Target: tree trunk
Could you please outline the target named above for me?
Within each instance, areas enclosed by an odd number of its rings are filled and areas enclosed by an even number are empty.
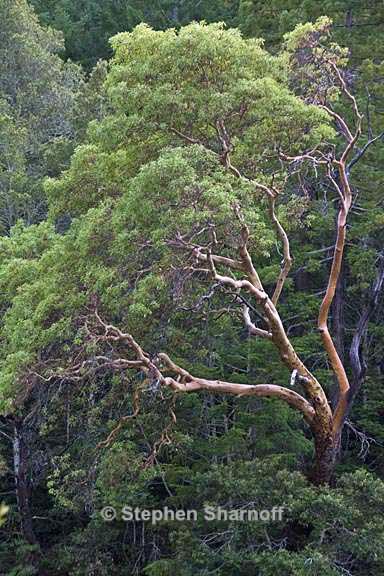
[[[32,517],[30,507],[31,488],[28,476],[28,450],[23,433],[22,422],[14,422],[13,452],[15,487],[18,510],[20,517],[20,524],[22,535],[27,542],[32,545],[39,545],[33,529]]]
[[[348,407],[347,416],[351,409],[354,400],[364,382],[367,368],[367,364],[362,345],[367,332],[369,322],[379,305],[384,285],[384,251],[379,256],[379,261],[376,275],[369,292],[366,297],[366,302],[358,322],[352,341],[350,349],[350,361],[353,375]]]
[[[337,460],[338,450],[340,439],[335,439],[330,431],[326,434],[322,429],[314,433],[315,451],[315,461],[309,476],[310,481],[316,485],[329,484],[332,478]]]

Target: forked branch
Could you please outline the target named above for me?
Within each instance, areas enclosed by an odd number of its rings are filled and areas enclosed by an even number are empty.
[[[124,343],[133,354],[134,358],[126,363],[120,362],[121,368],[134,369],[151,375],[159,384],[170,388],[176,392],[194,392],[200,390],[205,390],[213,393],[228,394],[240,397],[245,396],[250,396],[280,398],[303,413],[307,422],[311,423],[315,415],[315,411],[309,402],[298,393],[285,387],[272,384],[265,384],[249,385],[217,380],[211,380],[194,376],[171,360],[167,354],[163,353],[158,354],[157,358],[151,359],[136,341],[131,334],[123,332],[114,326],[105,323],[96,310],[95,317],[103,330],[103,334],[95,334],[93,339],[111,341]],[[162,372],[173,374],[173,376],[166,375]]]

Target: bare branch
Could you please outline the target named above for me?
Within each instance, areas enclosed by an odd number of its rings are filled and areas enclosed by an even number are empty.
[[[251,257],[248,251],[248,245],[250,233],[249,234],[249,229],[244,220],[240,211],[239,206],[235,206],[235,212],[237,217],[242,225],[241,234],[241,243],[239,249],[239,251],[243,267],[243,269],[246,273],[250,282],[258,289],[263,290],[262,284],[258,274],[255,268]]]
[[[189,392],[203,389],[207,391],[234,395],[239,397],[244,396],[275,397],[285,401],[302,412],[306,420],[311,423],[315,414],[314,410],[307,400],[295,392],[285,387],[269,384],[248,385],[194,377],[188,372],[174,363],[166,354],[162,353],[158,355],[170,371],[181,377],[181,383],[171,378],[165,378],[165,382],[173,388],[181,392]]]
[[[96,448],[105,448],[110,446],[126,422],[130,420],[135,418],[138,414],[140,409],[139,400],[139,394],[137,390],[136,390],[133,396],[133,404],[134,410],[132,414],[125,416],[121,418],[118,424],[110,433],[106,439],[98,444]]]
[[[245,305],[243,305],[243,317],[245,324],[248,329],[249,333],[252,335],[259,336],[264,338],[271,339],[273,335],[269,332],[265,330],[258,328],[251,320],[249,311],[249,307]]]
[[[191,137],[181,132],[175,128],[174,127],[170,127],[171,132],[173,132],[173,133],[181,138],[191,144],[201,144],[201,142],[197,139]]]
[[[348,126],[342,117],[332,109],[328,106],[324,104],[319,104],[319,107],[323,109],[335,120],[337,125],[339,125],[339,126],[347,141],[349,143],[353,141],[353,136]]]
[[[323,343],[339,385],[339,398],[333,417],[333,433],[335,437],[339,434],[345,418],[348,407],[348,400],[350,385],[345,369],[334,344],[328,328],[328,319],[330,308],[332,304],[338,283],[345,246],[347,217],[352,203],[352,191],[350,186],[346,164],[349,155],[354,148],[361,132],[362,115],[359,111],[355,97],[350,92],[340,71],[334,62],[329,62],[335,72],[344,95],[351,101],[356,121],[356,129],[353,135],[340,115],[325,107],[331,115],[343,128],[346,132],[347,138],[347,144],[342,152],[339,160],[334,159],[333,164],[337,167],[340,180],[340,185],[333,176],[330,166],[328,164],[328,176],[332,182],[340,198],[340,207],[337,222],[337,234],[331,268],[326,291],[320,307],[318,319],[318,327],[322,337]]]
[[[240,271],[244,271],[244,265],[241,261],[235,260],[231,258],[213,254],[212,253],[211,257],[215,263],[221,265],[226,266],[232,269]],[[198,260],[202,261],[207,262],[208,260],[207,254],[204,253],[202,247],[195,247],[193,254]]]
[[[279,299],[287,277],[292,266],[292,258],[290,252],[290,246],[288,237],[283,227],[277,217],[275,211],[275,196],[269,199],[270,215],[272,222],[283,245],[283,254],[284,254],[282,266],[272,298],[273,305],[276,305]]]
[[[368,140],[367,142],[362,148],[358,150],[356,154],[348,165],[347,168],[347,172],[349,172],[356,163],[360,160],[371,145],[379,140],[383,140],[384,142],[384,131],[377,136]]]

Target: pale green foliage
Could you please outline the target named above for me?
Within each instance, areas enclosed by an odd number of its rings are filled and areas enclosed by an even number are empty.
[[[222,252],[234,256],[238,247],[240,225],[233,208],[239,205],[251,232],[251,247],[255,258],[267,257],[275,243],[264,200],[251,180],[268,181],[274,172],[277,184],[283,176],[278,158],[278,148],[289,152],[334,136],[324,112],[306,104],[290,92],[282,65],[284,58],[273,58],[264,51],[259,41],[243,39],[237,30],[224,30],[222,25],[191,24],[180,31],[155,32],[143,24],[129,34],[121,34],[112,40],[116,53],[106,83],[111,114],[103,120],[92,122],[89,131],[89,142],[76,150],[69,169],[59,179],[46,182],[52,216],[63,214],[82,215],[64,236],[54,236],[44,227],[49,238],[47,249],[40,254],[26,257],[9,271],[4,292],[3,377],[6,398],[14,383],[15,375],[23,373],[26,365],[36,363],[46,349],[56,350],[52,360],[57,366],[61,352],[67,358],[66,343],[76,336],[76,319],[92,294],[97,294],[106,314],[112,314],[138,334],[152,334],[157,322],[164,322],[183,290],[183,277],[175,279],[186,266],[169,244],[178,234],[189,235],[200,231],[199,242],[209,241],[211,225],[215,225]],[[240,179],[222,166],[219,122],[223,122],[233,148],[232,161],[250,180]],[[20,233],[20,243],[30,243],[40,228]],[[290,202],[279,210],[280,216],[289,220]],[[204,286],[204,278],[186,282],[188,292],[198,282]],[[194,143],[176,134],[175,130],[188,136]],[[11,239],[4,244],[8,251]]]
[[[312,37],[314,41],[312,45],[315,46],[317,41],[323,42],[326,38],[332,23],[331,19],[325,16],[323,16],[317,20],[315,24],[311,22],[307,22],[304,24],[300,24],[292,31],[284,35],[285,43],[288,50],[292,52],[308,45],[308,37]]]
[[[325,113],[318,108],[306,105],[289,91],[284,58],[273,58],[262,49],[260,41],[243,39],[237,30],[225,30],[222,24],[206,25],[192,24],[181,29],[179,33],[172,29],[164,32],[157,32],[142,24],[131,33],[120,34],[111,40],[116,52],[106,84],[113,113],[100,123],[92,123],[89,129],[90,144],[77,150],[70,169],[59,181],[46,183],[53,215],[68,211],[75,215],[98,203],[103,197],[120,195],[126,188],[128,178],[136,173],[140,166],[157,157],[166,146],[178,146],[196,142],[219,155],[222,146],[218,132],[218,123],[222,122],[233,147],[232,162],[249,177],[263,179],[281,168],[277,161],[277,151],[280,147],[289,153],[333,136]]]

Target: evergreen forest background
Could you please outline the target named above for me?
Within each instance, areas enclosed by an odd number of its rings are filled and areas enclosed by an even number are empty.
[[[209,576],[379,576],[384,574],[384,171],[384,6],[381,0],[221,0],[0,0],[0,574],[6,576]],[[246,384],[272,383],[300,392],[301,383],[282,362],[268,338],[253,338],[242,319],[237,294],[207,280],[207,270],[192,274],[192,264],[169,238],[187,238],[191,230],[224,236],[228,255],[234,252],[243,216],[250,226],[250,252],[266,288],[271,293],[284,254],[270,223],[263,195],[253,193],[249,180],[231,175],[217,159],[217,141],[230,145],[222,117],[231,130],[231,161],[240,171],[283,186],[276,212],[289,236],[293,263],[278,304],[286,333],[302,359],[323,386],[332,405],[337,401],[337,382],[315,323],[327,284],[334,246],[339,197],[323,167],[293,160],[284,174],[279,157],[281,149],[296,158],[305,149],[319,150],[325,141],[337,152],[343,145],[343,126],[317,105],[311,89],[326,90],[338,115],[354,124],[352,103],[325,81],[322,69],[311,68],[307,54],[320,58],[324,50],[337,55],[349,90],[363,115],[361,135],[348,167],[353,196],[347,227],[345,254],[328,321],[336,348],[356,392],[342,431],[337,461],[329,483],[313,483],[308,472],[314,457],[314,442],[301,413],[279,399],[198,392],[175,394],[150,375],[125,369],[125,341],[103,342],[99,325],[94,327],[95,309],[104,321],[132,333],[152,358],[164,351],[180,366],[202,378]],[[103,506],[203,510],[205,505],[235,509],[285,507],[282,519],[272,523],[227,521],[161,522],[102,520]],[[251,307],[254,326],[263,326],[260,311]],[[243,215],[236,218],[234,207],[240,205]]]

